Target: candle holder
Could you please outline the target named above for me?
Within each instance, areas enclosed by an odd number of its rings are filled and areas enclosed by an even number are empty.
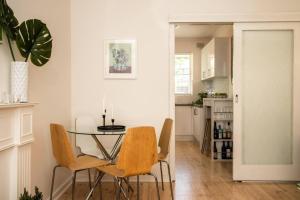
[[[112,125],[113,127],[114,125],[115,119],[111,119]]]
[[[106,122],[105,124],[106,119],[106,115],[104,114],[102,115],[103,121],[103,126],[105,126]]]

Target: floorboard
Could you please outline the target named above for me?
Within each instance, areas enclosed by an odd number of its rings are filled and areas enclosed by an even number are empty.
[[[204,155],[201,155],[198,146],[192,142],[176,142],[176,184],[174,184],[175,196],[176,200],[256,200],[300,200],[300,192],[293,183],[250,183],[232,182],[232,163],[228,162],[212,162],[209,158]],[[157,199],[156,196],[155,183],[141,183],[140,190],[140,199],[145,200],[153,200]],[[115,188],[113,183],[103,183],[103,200],[109,200],[114,199]],[[83,200],[85,195],[88,190],[88,183],[77,183],[76,188],[76,200]],[[160,190],[162,200],[167,200],[171,199],[168,183],[165,183],[165,191]],[[60,199],[61,200],[71,200],[70,188]],[[99,190],[97,190],[94,195],[94,199],[99,199]],[[136,193],[131,194],[131,199],[136,199]],[[133,187],[136,187],[135,183],[132,183]]]

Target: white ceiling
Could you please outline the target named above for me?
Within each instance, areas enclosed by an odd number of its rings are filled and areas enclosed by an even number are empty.
[[[176,25],[175,32],[175,37],[178,38],[183,38],[208,37],[213,37],[216,30],[223,25],[210,25],[192,24],[179,24],[181,25]]]

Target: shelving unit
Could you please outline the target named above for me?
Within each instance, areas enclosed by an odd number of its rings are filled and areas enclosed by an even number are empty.
[[[210,156],[212,160],[217,161],[232,161],[233,149],[233,135],[234,137],[233,130],[233,100],[228,98],[205,98],[203,106],[204,106],[204,120],[210,119],[211,124],[210,133],[211,140],[210,145]],[[215,138],[214,129],[215,131],[215,123],[218,129],[218,138]],[[222,146],[225,145],[226,150],[226,154],[222,154]],[[223,131],[227,130],[226,131],[226,138],[223,138]],[[219,134],[222,134],[222,138],[219,138]],[[230,138],[227,138],[227,132],[230,136]],[[217,152],[215,152],[215,146],[216,144]]]

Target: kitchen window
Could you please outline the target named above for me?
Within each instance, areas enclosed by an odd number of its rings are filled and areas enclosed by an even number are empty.
[[[191,95],[192,93],[192,67],[193,55],[191,54],[176,54],[175,57],[175,94],[180,95]]]

